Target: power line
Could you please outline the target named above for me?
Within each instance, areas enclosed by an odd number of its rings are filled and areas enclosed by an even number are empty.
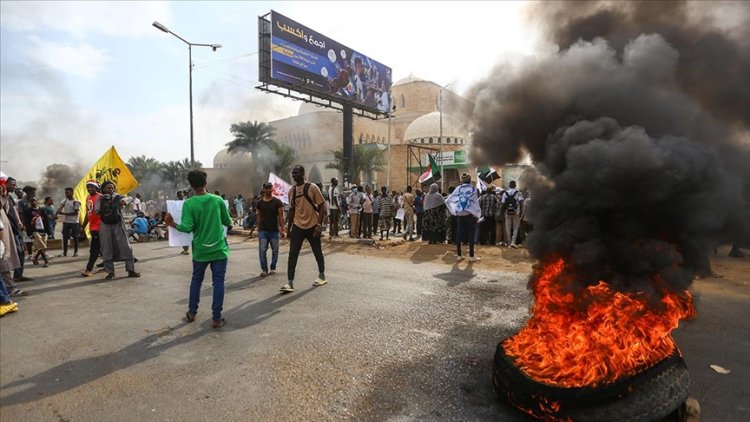
[[[252,56],[258,54],[258,51],[254,52],[248,53],[232,57],[221,59],[214,61],[199,63],[194,64],[194,68],[203,68],[223,64],[229,63],[229,62]]]

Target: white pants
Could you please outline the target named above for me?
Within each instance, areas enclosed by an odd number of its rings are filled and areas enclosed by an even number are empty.
[[[509,243],[509,245],[515,244],[519,229],[520,225],[520,214],[510,215],[505,214],[505,227],[506,239]]]

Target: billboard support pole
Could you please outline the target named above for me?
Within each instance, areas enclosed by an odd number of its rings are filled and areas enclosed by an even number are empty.
[[[353,175],[351,175],[353,154],[352,155],[353,143],[353,113],[352,106],[348,103],[343,103],[343,162],[344,186],[346,186],[353,181]]]
[[[391,163],[391,120],[392,110],[389,110],[388,119],[388,157],[387,166],[388,170],[386,180],[386,185],[390,190],[390,185]],[[390,98],[389,100],[389,106],[390,104]]]

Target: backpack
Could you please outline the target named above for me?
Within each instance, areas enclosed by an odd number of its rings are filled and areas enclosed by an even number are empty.
[[[519,205],[516,196],[519,191],[514,191],[513,195],[509,195],[506,190],[505,194],[507,198],[505,204],[505,211],[506,215],[514,215],[517,213]]]
[[[101,198],[99,214],[101,218],[101,221],[107,224],[115,224],[120,223],[121,219],[119,211],[119,201],[117,196],[110,196],[108,199],[106,196],[102,196]]]
[[[310,182],[305,182],[303,190],[303,195],[305,198],[312,206],[315,211],[318,212],[318,206],[314,203],[312,199],[309,195]],[[296,199],[297,195],[296,193],[297,191],[296,186],[292,186],[293,190],[292,202],[296,207]]]

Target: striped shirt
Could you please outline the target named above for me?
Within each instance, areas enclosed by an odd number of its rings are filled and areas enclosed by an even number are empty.
[[[387,195],[383,195],[378,198],[380,209],[380,214],[379,212],[380,217],[390,217],[392,214],[393,202],[392,198]]]

